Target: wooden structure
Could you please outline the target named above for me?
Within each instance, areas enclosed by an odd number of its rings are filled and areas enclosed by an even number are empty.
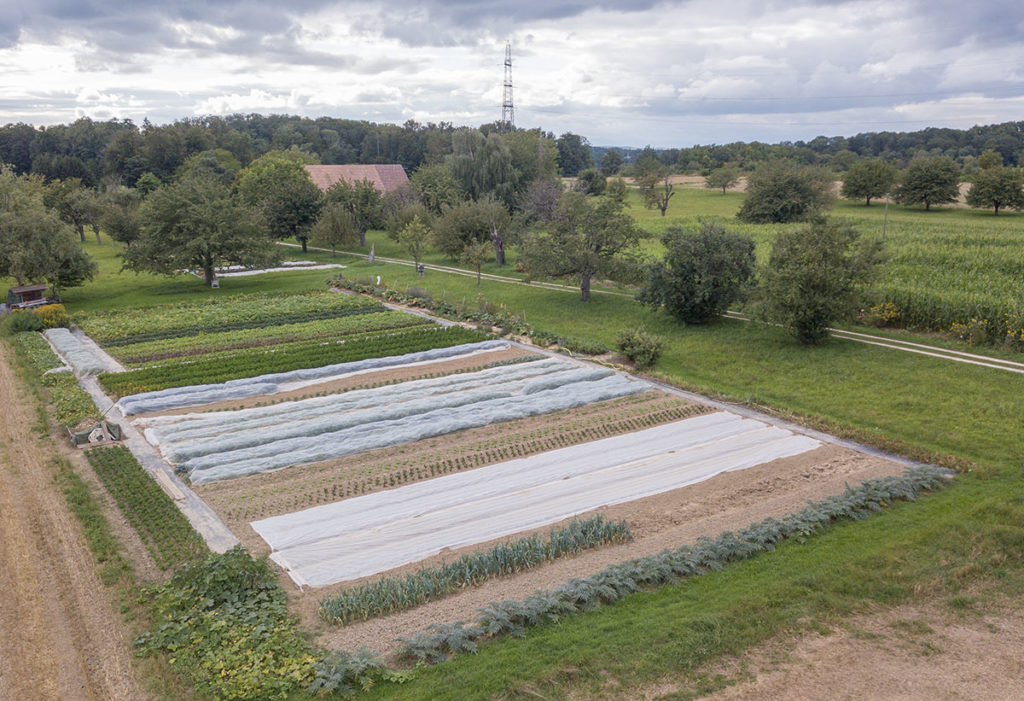
[[[7,294],[7,305],[9,309],[25,309],[59,302],[60,298],[45,284],[31,285],[10,287]]]
[[[381,194],[396,190],[408,183],[408,178],[402,166],[397,164],[384,164],[370,165],[349,164],[345,165],[306,165],[305,168],[313,181],[321,190],[325,191],[343,178],[350,186],[361,180],[369,180]]]

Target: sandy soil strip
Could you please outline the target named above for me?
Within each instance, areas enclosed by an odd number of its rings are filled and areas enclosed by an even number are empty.
[[[32,409],[32,400],[20,395],[9,362],[9,346],[0,346],[0,401],[6,412],[0,430],[0,594],[0,699],[132,699],[144,697],[135,681],[130,659],[131,642],[96,573],[96,564],[83,539],[79,525],[53,481],[51,462],[53,454],[49,439],[38,439],[29,429],[38,420]]]
[[[704,482],[645,499],[596,510],[614,520],[627,519],[636,540],[632,543],[598,549],[569,560],[560,560],[512,578],[496,580],[412,610],[343,627],[329,626],[318,619],[316,611],[320,600],[342,585],[303,593],[288,585],[304,624],[319,634],[318,641],[326,647],[351,650],[361,645],[382,651],[393,650],[395,638],[425,629],[432,622],[473,621],[477,609],[493,601],[524,598],[537,589],[554,587],[572,577],[586,576],[618,562],[694,542],[699,537],[742,528],[753,522],[799,510],[809,501],[844,491],[846,484],[903,472],[902,465],[835,446],[825,446],[795,457],[778,460],[741,471],[725,473]],[[396,574],[452,559],[463,553],[490,548],[499,540],[452,552],[391,572]],[[535,531],[547,534],[549,527]],[[505,540],[523,537],[521,533]]]

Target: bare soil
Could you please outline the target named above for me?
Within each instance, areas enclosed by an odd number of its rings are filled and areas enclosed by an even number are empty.
[[[343,627],[327,625],[316,616],[319,603],[329,593],[359,582],[300,592],[291,584],[286,585],[305,627],[316,634],[318,643],[333,649],[354,649],[362,644],[380,651],[392,651],[396,638],[424,630],[430,623],[474,620],[477,609],[493,601],[524,598],[538,589],[552,588],[570,578],[593,574],[615,563],[691,543],[699,538],[741,528],[771,516],[777,517],[800,509],[809,501],[843,491],[847,483],[903,472],[901,465],[835,446],[825,446],[798,456],[778,460],[740,471],[725,473],[707,481],[645,499],[596,510],[612,520],[626,519],[636,539],[631,543],[589,551],[571,559],[559,560],[514,577],[498,579],[412,610]],[[395,569],[388,574],[398,574],[456,558],[463,553],[491,548],[496,541],[442,554],[411,566]],[[501,540],[523,537],[525,532]]]
[[[0,346],[0,399],[6,413],[0,427],[0,600],[0,699],[144,699],[132,672],[130,637],[98,576],[95,560],[87,547],[78,523],[53,479],[54,444],[49,436],[39,436],[31,431],[39,416],[34,412],[35,400],[21,392],[10,364],[10,348],[5,344]]]

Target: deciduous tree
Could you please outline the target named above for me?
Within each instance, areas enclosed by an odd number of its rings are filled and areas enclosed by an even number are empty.
[[[238,192],[243,202],[259,211],[272,235],[281,238],[293,237],[301,243],[303,252],[306,252],[309,230],[318,217],[323,198],[319,188],[314,184],[304,166],[304,156],[297,152],[270,152],[256,160],[240,173],[238,181]]]
[[[977,208],[994,208],[994,215],[998,215],[1000,208],[1009,207],[1020,210],[1024,208],[1024,177],[1020,169],[997,166],[991,166],[978,172],[975,176],[974,181],[966,196],[966,201],[969,206]]]
[[[837,320],[852,313],[858,306],[862,285],[869,280],[881,257],[880,243],[876,240],[858,243],[858,235],[855,229],[843,223],[816,217],[809,225],[792,231],[780,231],[772,249],[768,263],[761,275],[762,281],[760,315],[789,329],[801,344],[817,345],[828,337],[828,327]]]
[[[183,179],[154,191],[145,201],[141,210],[141,237],[124,252],[124,267],[133,271],[173,275],[184,269],[201,269],[206,285],[211,286],[215,276],[215,268],[223,264],[237,264],[247,266],[263,266],[276,262],[278,248],[258,220],[253,209],[235,200],[230,189],[217,179],[209,176],[198,176]]]
[[[917,158],[911,162],[903,173],[895,194],[895,199],[902,204],[912,204],[923,203],[927,212],[931,205],[955,202],[959,194],[959,185],[960,169],[951,157],[944,156]]]
[[[898,175],[897,169],[892,165],[880,159],[870,159],[854,162],[843,177],[843,183],[841,189],[841,196],[846,199],[859,200],[864,199],[866,206],[870,206],[871,199],[882,197],[891,192]]]
[[[721,189],[724,196],[729,187],[733,186],[740,180],[740,172],[737,167],[729,165],[725,165],[714,169],[705,177],[705,187],[712,189]]]
[[[583,301],[589,301],[592,279],[605,275],[615,267],[618,256],[636,244],[639,238],[639,231],[633,219],[621,211],[621,206],[605,198],[592,198],[576,192],[569,192],[562,196],[545,230],[536,230],[526,237],[521,248],[520,260],[532,276],[551,277],[570,277],[579,281]]]
[[[688,324],[704,324],[723,314],[740,296],[744,287],[752,278],[755,266],[754,243],[750,238],[727,230],[721,224],[704,221],[696,232],[690,232],[678,227],[667,228],[661,239],[666,249],[664,259],[647,267],[647,282],[636,298],[642,303],[654,307],[664,306],[669,313]]]
[[[736,216],[741,220],[750,223],[783,223],[804,220],[821,212],[831,204],[833,183],[831,173],[823,168],[802,166],[785,161],[777,161],[759,166],[748,178],[745,200]]]

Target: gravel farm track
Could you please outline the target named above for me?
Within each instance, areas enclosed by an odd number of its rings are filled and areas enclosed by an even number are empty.
[[[131,660],[131,641],[107,589],[98,578],[96,561],[88,548],[80,527],[54,479],[54,444],[50,436],[40,436],[31,429],[38,420],[33,398],[27,397],[10,365],[10,347],[0,345],[0,405],[6,409],[0,428],[0,630],[0,699],[62,700],[95,699],[99,701],[145,698],[137,685]]]

